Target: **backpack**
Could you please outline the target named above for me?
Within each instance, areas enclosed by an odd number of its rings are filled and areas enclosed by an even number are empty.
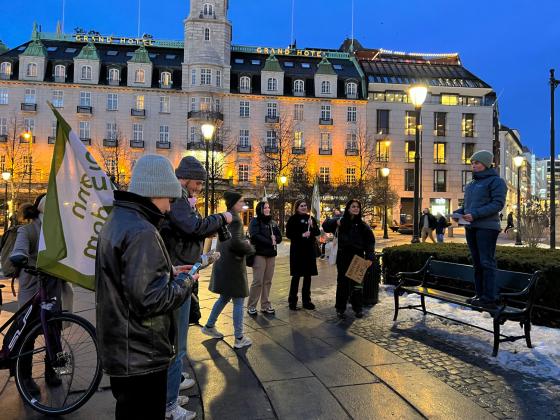
[[[0,262],[3,273],[5,277],[13,277],[17,276],[18,272],[18,268],[14,266],[10,260],[10,257],[14,247],[16,241],[17,235],[17,231],[20,226],[13,226],[6,231],[2,236],[0,243]]]

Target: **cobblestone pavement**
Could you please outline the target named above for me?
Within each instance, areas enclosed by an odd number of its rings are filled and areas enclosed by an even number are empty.
[[[452,339],[430,334],[425,328],[413,328],[423,316],[417,311],[401,311],[398,324],[392,322],[393,308],[392,296],[381,292],[383,302],[366,311],[364,319],[354,319],[352,315],[342,321],[338,320],[333,310],[335,268],[319,262],[320,275],[314,283],[315,294],[320,290],[319,304],[315,316],[334,324],[338,324],[347,328],[351,332],[373,342],[423,369],[472,400],[498,418],[532,418],[539,419],[560,418],[560,380],[545,379],[511,370],[492,364],[461,344],[454,343]],[[472,331],[473,340],[482,334],[490,334],[468,327],[464,327]],[[332,296],[332,302],[323,300],[328,295]],[[436,317],[429,322],[439,322]],[[525,345],[520,340],[516,345]]]

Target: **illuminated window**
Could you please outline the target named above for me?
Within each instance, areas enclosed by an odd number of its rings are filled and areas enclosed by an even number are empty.
[[[209,97],[202,97],[200,100],[200,110],[203,111],[211,111],[212,99]]]
[[[29,77],[37,77],[37,64],[35,63],[30,63],[27,65],[26,72],[26,76]]]
[[[294,94],[302,94],[305,92],[304,81],[302,80],[295,80],[294,83]]]
[[[298,130],[294,132],[294,143],[293,147],[296,148],[303,148],[304,146],[303,136],[303,132],[299,130]]]
[[[8,77],[11,75],[12,71],[12,66],[10,62],[2,62],[0,65],[0,77],[5,76],[3,77]]]
[[[351,107],[347,107],[347,121],[350,122],[356,122],[357,118],[357,107],[355,106],[349,106]]]
[[[114,111],[118,110],[118,94],[111,93],[107,95],[107,110],[110,111]]]
[[[385,93],[383,92],[374,92],[373,95],[373,100],[376,101],[385,101]]]
[[[387,162],[389,161],[389,157],[390,141],[386,140],[381,140],[376,142],[376,160],[379,162]]]
[[[457,95],[442,94],[441,97],[441,104],[444,105],[458,105],[459,101],[459,96]]]
[[[142,69],[137,69],[135,72],[135,82],[138,83],[145,83],[145,71]]]
[[[201,79],[201,85],[211,85],[211,69],[204,68],[200,70],[201,76],[200,81]]]
[[[80,92],[80,100],[79,105],[82,107],[90,107],[92,102],[91,99],[91,92]]]
[[[24,130],[27,131],[31,132],[33,135],[34,131],[35,125],[35,120],[31,118],[25,118],[24,121]]]
[[[404,190],[407,191],[414,191],[414,169],[405,169],[404,184]]]
[[[161,73],[160,78],[161,79],[160,82],[162,87],[171,87],[172,83],[172,76],[170,72],[169,72],[166,71]]]
[[[145,99],[144,95],[137,95],[135,99],[135,109],[138,110],[144,110],[145,108]]]
[[[170,97],[168,96],[161,96],[160,99],[160,113],[170,113]]]
[[[90,122],[88,121],[80,121],[79,124],[79,131],[80,139],[89,139],[91,138],[90,133]]]
[[[250,143],[249,138],[249,130],[247,129],[242,129],[240,130],[239,139],[239,146],[244,147],[249,147]]]
[[[475,147],[475,143],[463,143],[462,146],[462,163],[470,165],[471,161],[470,162],[470,158],[474,153]]]
[[[328,167],[320,167],[319,176],[319,181],[322,183],[326,184],[330,183],[330,168]]]
[[[437,136],[446,136],[446,113],[444,112],[435,112],[434,115],[434,135]]]
[[[463,137],[475,137],[475,118],[474,114],[470,113],[466,114],[462,114],[462,133]]]
[[[346,183],[349,184],[355,184],[356,182],[356,168],[346,168]]]
[[[88,65],[85,65],[81,67],[81,80],[91,80],[92,78],[92,67]]]
[[[354,82],[350,82],[346,84],[346,93],[347,97],[354,98],[358,97],[357,96],[357,84]]]
[[[132,140],[136,142],[143,141],[143,125],[141,124],[133,124],[133,131]]]
[[[270,102],[268,103],[267,104],[267,116],[273,118],[277,117],[278,115],[278,105],[279,104]]]
[[[405,144],[405,162],[409,163],[414,162],[415,156],[415,142],[413,141],[406,141]]]
[[[390,111],[388,110],[377,110],[377,128],[376,132],[378,135],[389,134],[390,130],[389,129],[389,116]]]
[[[445,170],[434,170],[434,184],[433,191],[436,192],[446,192],[446,175],[447,171]]]
[[[467,184],[469,184],[472,180],[472,171],[464,170],[462,172],[462,191],[464,191]]]
[[[331,138],[331,134],[327,132],[322,132],[320,135],[320,150],[326,152],[331,150],[332,148]]]
[[[408,135],[415,135],[416,133],[416,112],[414,111],[406,111],[405,122],[405,134]]]
[[[267,83],[267,91],[277,91],[278,89],[278,80],[275,78],[268,78]]]
[[[439,164],[445,164],[446,162],[446,143],[440,142],[435,142],[434,145],[434,163]]]
[[[459,103],[460,105],[469,106],[480,106],[481,102],[481,98],[479,97],[461,96],[459,99]]]
[[[248,182],[249,180],[249,165],[247,164],[239,164],[238,171],[239,182]]]
[[[52,103],[55,107],[59,108],[63,107],[63,91],[59,90],[54,90],[52,93]]]
[[[66,69],[64,65],[56,65],[54,70],[54,74],[55,78],[65,78],[66,74]]]
[[[167,143],[170,141],[169,126],[165,125],[161,125],[160,127],[159,134],[159,142],[163,142]]]
[[[210,41],[210,30],[209,28],[205,28],[204,31],[204,40],[206,41]]]
[[[302,104],[295,104],[294,107],[294,120],[298,121],[302,121],[304,118],[304,105]]]
[[[249,101],[240,101],[240,117],[247,118],[250,116],[250,106]]]
[[[321,84],[321,93],[324,94],[330,94],[331,92],[331,85],[330,81],[322,81]]]
[[[243,93],[250,93],[251,89],[251,81],[250,77],[246,76],[242,76],[240,79],[240,92]]]

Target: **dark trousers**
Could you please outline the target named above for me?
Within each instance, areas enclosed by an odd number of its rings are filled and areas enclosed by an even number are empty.
[[[473,262],[475,281],[475,289],[476,293],[482,300],[491,301],[495,301],[497,297],[497,291],[495,285],[495,278],[497,266],[495,256],[496,244],[499,233],[497,230],[470,228],[465,228],[466,238]]]
[[[361,312],[363,305],[363,289],[362,285],[348,278],[343,274],[347,270],[339,271],[337,278],[336,301],[335,307],[338,312],[344,313],[349,299],[353,310],[356,312]]]
[[[291,282],[288,301],[290,305],[296,305],[298,300],[298,293],[300,276],[292,276]],[[303,276],[302,295],[302,303],[311,303],[311,293],[310,289],[311,283],[311,276]]]
[[[117,401],[116,403],[115,416],[116,420],[146,419],[161,420],[165,419],[167,385],[167,369],[144,375],[131,376],[125,377],[109,377],[113,395]]]

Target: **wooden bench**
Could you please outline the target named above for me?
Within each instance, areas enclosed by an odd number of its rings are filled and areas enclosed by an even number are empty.
[[[401,272],[397,274],[399,282],[394,291],[394,298],[395,308],[393,321],[396,321],[399,309],[413,309],[420,310],[425,314],[431,314],[493,333],[494,337],[493,356],[497,356],[500,342],[511,342],[524,338],[528,347],[532,348],[530,335],[531,327],[531,314],[537,282],[540,275],[539,271],[531,274],[502,270],[497,270],[496,277],[496,289],[498,293],[498,304],[496,308],[484,308],[470,304],[466,301],[474,294],[474,271],[473,266],[433,260],[431,256],[421,270],[414,272]],[[493,331],[455,319],[449,318],[426,310],[425,296],[471,308],[478,311],[490,313],[493,319]],[[507,321],[519,322],[524,331],[524,336],[507,336],[500,333],[500,327]],[[406,292],[420,295],[420,305],[399,306],[399,297]]]

